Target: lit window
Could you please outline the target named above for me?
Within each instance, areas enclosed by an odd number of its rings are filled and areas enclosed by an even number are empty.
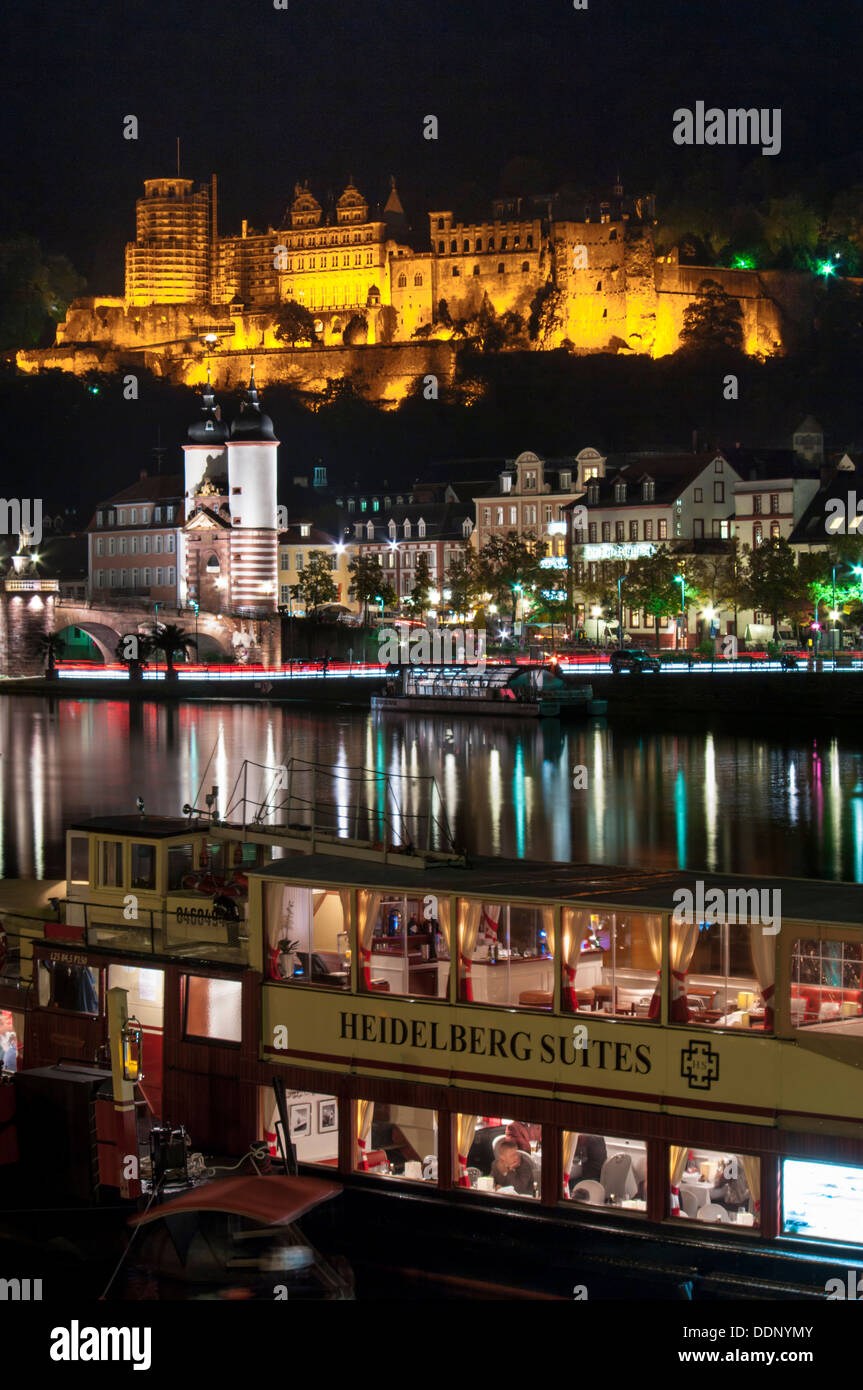
[[[498,1122],[471,1114],[459,1114],[457,1118],[457,1174],[459,1185],[490,1194],[499,1193],[506,1196],[539,1199],[541,1191],[542,1126],[528,1119],[501,1118]]]
[[[563,1146],[564,1197],[571,1201],[618,1214],[621,1210],[646,1213],[647,1151],[646,1141],[563,1131]]]
[[[837,1164],[785,1158],[782,1165],[782,1230],[784,1235],[833,1241],[844,1243],[863,1244],[863,1168]]]
[[[242,981],[196,975],[187,975],[182,978],[183,1012],[183,1034],[185,1038],[199,1038],[238,1043],[242,1037],[241,1005],[242,995]]]

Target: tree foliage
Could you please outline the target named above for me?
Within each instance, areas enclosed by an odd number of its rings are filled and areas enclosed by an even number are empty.
[[[700,350],[722,348],[743,351],[743,341],[742,310],[739,301],[731,297],[716,280],[703,279],[698,287],[696,299],[685,308],[683,315],[683,326],[680,332],[681,344],[686,348]]]
[[[313,613],[323,605],[335,602],[338,597],[338,588],[332,576],[329,553],[322,550],[312,550],[308,555],[306,565],[300,573],[297,583],[291,586],[292,597],[303,603],[307,611]]]
[[[297,342],[306,342],[313,344],[318,342],[318,334],[316,330],[314,317],[306,307],[292,300],[284,303],[276,314],[273,326],[274,336],[280,341],[289,342],[293,348]]]

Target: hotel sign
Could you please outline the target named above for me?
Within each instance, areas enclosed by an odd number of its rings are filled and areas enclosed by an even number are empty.
[[[584,547],[584,562],[593,562],[611,560],[628,560],[654,555],[656,548],[652,542],[613,543],[589,544]]]

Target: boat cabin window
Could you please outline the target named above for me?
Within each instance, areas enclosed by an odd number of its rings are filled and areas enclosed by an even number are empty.
[[[264,885],[264,906],[266,951],[265,974],[267,978],[293,984],[311,984],[347,990],[350,983],[350,958],[348,929],[350,894],[348,890],[329,891],[276,882]]]
[[[103,840],[99,842],[98,855],[98,887],[123,887],[123,841]]]
[[[563,1133],[563,1150],[564,1198],[580,1204],[605,1210],[647,1212],[647,1150],[645,1141],[571,1132]]]
[[[817,940],[798,939],[794,942],[791,958],[790,1012],[792,1024],[795,1028],[863,1036],[863,943],[850,940],[829,938]]]
[[[131,889],[156,890],[156,845],[132,843],[131,848]]]
[[[388,893],[374,893],[361,890],[358,896],[363,969],[360,986],[365,990],[409,996],[445,998],[448,992],[449,952],[439,916],[448,914],[448,900],[441,906],[436,898]]]
[[[239,1043],[242,1035],[241,1013],[242,981],[189,974],[182,978],[183,1038]]]
[[[678,977],[672,976],[672,996],[669,1015],[671,1022],[705,1023],[715,1027],[772,1031],[774,1022],[772,995],[775,978],[775,938],[756,923],[703,922],[689,925],[675,922],[673,918],[670,924],[671,964]]]
[[[68,838],[68,852],[67,875],[70,882],[77,883],[89,883],[89,837],[85,835],[70,834]]]
[[[191,843],[182,845],[168,847],[168,892],[178,892],[183,886],[183,879],[192,874],[194,867],[194,848]]]
[[[17,1071],[23,1064],[23,1051],[25,1016],[24,1012],[1,1010],[0,1015],[0,1070],[11,1073]]]
[[[542,1126],[528,1120],[460,1114],[457,1121],[458,1184],[483,1192],[538,1199],[540,1195],[542,1141]]]
[[[435,1110],[362,1100],[357,1103],[357,1136],[355,1170],[403,1180],[438,1184],[438,1116]]]
[[[300,1163],[317,1164],[333,1168],[338,1167],[339,1110],[337,1097],[328,1094],[286,1090],[285,1099],[291,1143],[295,1146],[297,1159]],[[271,1087],[260,1087],[260,1119],[263,1134],[273,1158],[281,1154],[277,1127],[280,1123],[280,1115]]]
[[[819,1239],[863,1245],[863,1168],[785,1158],[782,1167],[782,1232],[790,1236]]]
[[[721,1152],[684,1145],[670,1148],[670,1211],[683,1218],[719,1225],[730,1225],[752,1229],[760,1227],[760,1160],[754,1156]]]
[[[551,1009],[553,1001],[553,960],[554,911],[552,907],[459,899],[459,934],[460,948],[459,997],[462,1002]]]
[[[55,1008],[74,1013],[97,1015],[99,1011],[99,985],[98,972],[85,965],[40,959],[38,975],[38,995],[40,1007]]]
[[[562,914],[563,989],[562,994],[563,1009],[573,1012],[588,1013],[593,1012],[638,1018],[642,1023],[659,1019],[659,998],[656,991],[662,948],[661,918],[658,914],[596,913],[581,909],[564,908]]]

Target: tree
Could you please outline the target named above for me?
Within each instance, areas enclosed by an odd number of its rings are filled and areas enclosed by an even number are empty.
[[[732,538],[727,545],[716,580],[714,601],[717,607],[730,607],[734,614],[734,635],[739,637],[738,626],[738,616],[740,608],[745,608],[749,598],[748,581],[748,548],[741,548],[738,538]]]
[[[0,240],[0,350],[31,348],[52,340],[56,323],[63,318],[71,301],[85,289],[85,283],[64,256],[47,255],[36,239],[23,235]]]
[[[473,551],[469,549],[463,554],[455,557],[445,575],[445,583],[451,594],[450,601],[452,611],[463,619],[475,600],[483,590],[477,575],[476,561]]]
[[[673,577],[678,571],[678,560],[666,546],[661,546],[650,556],[640,557],[631,563],[626,579],[627,600],[631,607],[653,614],[655,624],[656,648],[660,647],[660,621],[679,612],[681,599],[681,589]]]
[[[774,641],[778,640],[779,619],[796,611],[806,597],[805,584],[798,570],[792,548],[784,537],[764,541],[750,552],[748,560],[748,589],[749,607],[771,613]]]
[[[338,588],[332,576],[329,553],[322,550],[312,550],[308,556],[308,562],[299,575],[298,582],[291,586],[292,597],[303,602],[307,612],[316,610],[324,604],[335,602],[338,597]]]
[[[352,346],[361,345],[367,342],[368,332],[368,325],[366,317],[356,312],[348,321],[343,332],[343,341],[346,346]]]
[[[432,579],[426,554],[420,554],[418,558],[415,573],[415,583],[409,594],[408,605],[411,611],[421,617],[427,610],[430,602],[429,596],[432,586]]]
[[[721,348],[743,351],[742,309],[738,300],[729,296],[719,283],[710,279],[704,279],[699,284],[694,301],[685,308],[683,316],[684,323],[680,333],[680,340],[684,347],[697,350],[707,350]]]
[[[292,300],[284,303],[276,314],[273,327],[274,336],[281,341],[288,341],[293,348],[298,341],[314,344],[319,341],[313,316],[307,308]]]
[[[527,590],[533,584],[539,584],[545,573],[540,566],[533,538],[521,538],[516,532],[510,531],[505,537],[493,536],[482,548],[477,557],[477,578],[483,592],[488,592],[500,607],[510,603],[514,624],[516,619],[518,594]]]
[[[45,673],[47,679],[56,679],[56,658],[65,648],[64,640],[60,631],[52,631],[40,636],[37,643],[37,649],[44,658],[46,664]]]
[[[393,607],[397,601],[396,592],[386,576],[378,558],[372,555],[366,555],[357,557],[349,562],[348,568],[351,575],[349,590],[350,596],[363,603],[363,621],[368,622],[368,602],[382,600],[385,607]]]
[[[114,654],[117,661],[127,665],[129,672],[129,678],[133,681],[141,679],[142,670],[153,651],[153,640],[150,634],[134,633],[124,633],[119,639],[116,645]]]
[[[166,664],[166,680],[177,680],[177,675],[173,658],[178,652],[184,656],[190,648],[197,648],[197,638],[174,624],[156,625],[149,640],[151,650],[164,656]]]
[[[528,333],[531,340],[537,342],[540,348],[547,347],[553,340],[563,325],[563,292],[549,279],[545,284],[538,289],[531,303],[528,324]]]

